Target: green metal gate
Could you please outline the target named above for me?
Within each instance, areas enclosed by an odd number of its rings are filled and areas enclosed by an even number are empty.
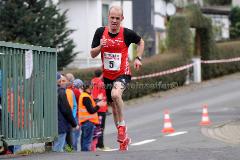
[[[26,45],[12,43],[0,41],[0,64],[1,94],[1,106],[2,110],[0,130],[0,135],[2,138],[0,142],[1,147],[5,141],[8,145],[15,145],[32,143],[53,141],[54,138],[57,134],[57,88],[56,83],[57,61],[57,54],[55,49],[50,48]]]

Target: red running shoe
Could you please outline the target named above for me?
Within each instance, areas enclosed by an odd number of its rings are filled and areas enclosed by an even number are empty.
[[[127,137],[126,135],[127,127],[125,126],[118,126],[117,130],[118,128],[118,136],[117,141],[121,143],[124,142]]]
[[[119,151],[127,151],[128,150],[128,146],[131,142],[131,139],[128,137],[127,137],[124,142],[120,143]]]

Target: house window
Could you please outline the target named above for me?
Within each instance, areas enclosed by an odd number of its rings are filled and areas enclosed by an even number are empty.
[[[107,4],[103,4],[102,7],[102,26],[106,26],[108,23],[108,15],[109,5]]]

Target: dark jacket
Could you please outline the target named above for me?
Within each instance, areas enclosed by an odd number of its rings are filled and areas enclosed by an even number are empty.
[[[83,104],[86,108],[88,112],[88,113],[93,114],[97,112],[100,108],[100,107],[96,105],[97,106],[93,106],[92,102],[91,102],[90,98],[86,97],[84,97],[83,100]]]
[[[58,90],[58,133],[60,134],[65,133],[70,131],[71,127],[71,126],[76,128],[77,124],[73,116],[72,111],[68,102],[65,89],[59,87]]]

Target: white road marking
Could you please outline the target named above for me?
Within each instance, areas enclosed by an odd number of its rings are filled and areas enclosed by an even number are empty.
[[[146,140],[135,143],[131,144],[133,146],[142,145],[148,143],[150,143],[156,141],[156,139],[149,139],[151,140]]]
[[[165,135],[170,137],[172,136],[175,136],[184,134],[189,133],[187,131],[183,131],[181,132],[176,132],[171,134]]]
[[[150,140],[145,140],[138,142],[130,144],[132,146],[136,146],[145,144],[150,143],[156,141],[156,139],[148,139]],[[168,137],[180,135],[188,133],[187,131],[183,131],[181,132],[177,132],[170,134],[164,136],[170,136]],[[116,151],[119,149],[115,148],[113,149],[103,150],[108,152],[112,151]]]
[[[116,151],[120,149],[115,148],[114,149],[110,149],[102,150],[103,151],[109,152],[112,151]]]

